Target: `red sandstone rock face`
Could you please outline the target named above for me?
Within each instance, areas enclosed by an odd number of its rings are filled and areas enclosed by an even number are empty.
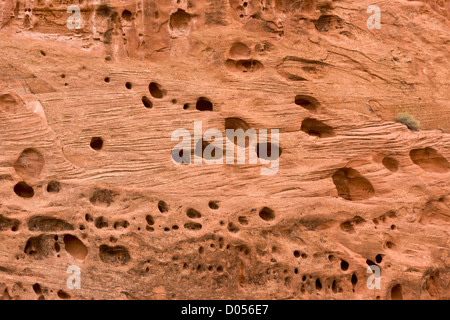
[[[450,45],[450,1],[392,1],[381,4],[381,29],[367,29],[369,1],[325,0],[281,1],[199,1],[56,2],[48,0],[22,1],[0,1],[0,295],[6,299],[257,299],[450,299],[450,268],[450,105],[449,101]],[[202,121],[203,130],[218,128],[225,138],[225,129],[280,129],[279,171],[273,175],[260,175],[264,164],[178,165],[171,160],[173,130],[185,128],[193,135],[194,121]],[[421,122],[421,131],[412,131],[393,120],[400,113],[408,113]],[[68,29],[69,4],[81,8],[81,29]],[[80,267],[81,289],[67,288],[68,266]],[[368,266],[380,266],[380,288],[368,289]],[[202,140],[201,149],[206,150],[210,142]]]

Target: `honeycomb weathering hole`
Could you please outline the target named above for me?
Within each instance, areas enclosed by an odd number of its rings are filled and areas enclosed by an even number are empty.
[[[30,148],[23,150],[19,157],[15,162],[13,166],[17,174],[24,179],[37,178],[40,174],[43,168],[44,164],[44,158],[41,153],[34,149]]]
[[[251,49],[248,46],[241,42],[235,42],[231,47],[229,51],[229,56],[234,59],[244,59],[249,57],[251,53]]]
[[[398,170],[399,162],[399,161],[394,158],[390,157],[384,157],[382,161],[382,163],[386,168],[392,172],[396,172]]]
[[[9,113],[14,113],[18,111],[21,104],[19,101],[19,99],[12,95],[8,94],[4,94],[0,95],[0,110],[2,110]]]
[[[154,225],[155,222],[153,217],[151,215],[147,215],[146,217],[146,221],[148,225]]]
[[[447,159],[445,158],[439,153],[435,149],[428,147],[421,149],[414,149],[410,151],[410,157],[414,164],[418,165],[420,167],[425,171],[429,172],[442,173],[448,172],[450,169],[450,165]]]
[[[261,209],[259,213],[260,218],[266,221],[271,221],[275,219],[275,214],[273,210],[267,207],[265,207]]]
[[[20,223],[19,220],[15,219],[10,219],[0,214],[0,231],[4,231],[10,229],[13,231],[17,231],[19,227]]]
[[[250,128],[248,124],[243,120],[239,118],[235,117],[230,117],[225,119],[225,129],[231,129],[233,130],[242,129],[245,131],[249,129]]]
[[[391,299],[394,300],[403,300],[402,288],[400,284],[398,284],[393,287],[392,286],[391,293]]]
[[[52,193],[59,193],[61,189],[61,184],[57,181],[50,181],[47,186],[47,192]]]
[[[342,271],[344,271],[348,270],[349,266],[348,262],[344,261],[346,260],[341,260],[340,266]]]
[[[41,288],[40,284],[36,283],[32,286],[34,292],[37,294],[41,294],[42,292],[42,286]]]
[[[132,17],[132,13],[128,10],[124,10],[122,13],[122,19],[124,19],[126,21],[131,21]]]
[[[212,111],[213,109],[213,105],[208,99],[204,97],[201,97],[197,100],[196,105],[196,109],[200,111]]]
[[[151,95],[155,98],[159,99],[163,98],[164,94],[162,90],[160,85],[154,82],[151,82],[149,85],[149,91]]]
[[[316,136],[322,138],[334,137],[336,135],[332,127],[331,127],[319,120],[311,118],[306,118],[308,119],[303,120],[301,126],[301,130],[312,136]]]
[[[245,132],[250,129],[250,126],[243,120],[239,118],[235,117],[230,117],[225,119],[225,130],[235,130],[242,129],[244,134],[245,136]],[[240,135],[236,133],[236,138],[234,138],[233,143],[236,144],[240,137]],[[248,138],[245,138],[245,146],[247,147],[249,144]]]
[[[74,230],[74,227],[69,223],[64,220],[56,218],[49,216],[45,216],[38,215],[31,217],[28,221],[28,227],[30,231],[53,232],[57,231],[70,230]]]
[[[162,200],[161,199],[158,203],[158,208],[161,213],[165,213],[168,212],[168,206],[166,202]]]
[[[171,30],[177,33],[178,36],[185,35],[189,29],[189,25],[191,20],[191,16],[185,11],[181,9],[178,9],[177,11],[171,14],[169,24]]]
[[[189,208],[186,213],[187,216],[192,219],[196,219],[201,218],[201,213],[198,211],[194,209],[190,208]]]
[[[23,181],[18,183],[14,186],[14,191],[16,194],[17,195],[24,198],[32,198],[34,195],[34,189],[25,182]]]
[[[65,249],[70,255],[79,260],[84,260],[88,253],[88,250],[84,243],[76,237],[72,235],[68,234],[66,234],[63,239],[65,245]]]
[[[319,104],[317,100],[315,98],[303,95],[297,95],[295,98],[295,104],[296,104],[306,109],[311,112],[315,113],[317,110]]]
[[[209,201],[208,205],[210,209],[216,210],[219,209],[218,201]]]
[[[103,145],[103,139],[100,137],[94,137],[91,139],[90,146],[91,148],[97,151],[100,151],[102,149]]]
[[[131,258],[127,248],[120,246],[111,247],[107,245],[104,244],[99,247],[99,255],[102,262],[117,265],[125,265]]]
[[[245,60],[240,60],[236,61],[235,66],[235,70],[243,72],[255,72],[263,69],[264,67],[262,63],[260,61],[252,59],[243,59]]]
[[[107,6],[109,5],[103,4],[97,7],[99,8],[96,9],[96,13],[100,16],[104,17],[108,17],[111,13],[111,8]]]
[[[69,294],[62,290],[59,290],[57,293],[58,297],[61,299],[66,300],[70,299],[71,296]]]
[[[199,223],[192,222],[188,222],[184,224],[184,228],[190,230],[196,231],[202,229],[202,225]]]
[[[319,18],[315,23],[315,27],[321,32],[327,32],[331,30],[338,29],[342,29],[343,27],[343,20],[339,17],[335,15],[323,15],[319,17]]]
[[[370,198],[374,195],[375,191],[371,183],[356,170],[351,168],[340,168],[333,174],[332,179],[336,187],[338,194],[338,196],[351,201],[358,200],[362,200]]]
[[[151,101],[148,97],[144,96],[142,98],[142,102],[145,107],[149,109],[152,108],[153,105]]]

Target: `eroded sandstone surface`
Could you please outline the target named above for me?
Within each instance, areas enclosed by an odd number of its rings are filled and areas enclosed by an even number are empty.
[[[14,299],[450,299],[450,162],[450,0],[409,1],[253,0],[178,0],[106,1],[0,0],[0,298]],[[225,129],[279,129],[279,171],[273,175],[261,175],[262,164],[177,164],[172,161],[172,131],[183,127],[193,134],[194,121],[201,121],[203,130],[216,127],[225,135]],[[369,29],[367,7],[377,4],[381,11],[381,29]],[[407,113],[421,122],[417,132],[394,120],[399,113]],[[367,267],[380,267],[380,288],[369,289]],[[80,29],[68,27],[68,6],[80,8]],[[68,289],[71,265],[80,269],[81,289]]]

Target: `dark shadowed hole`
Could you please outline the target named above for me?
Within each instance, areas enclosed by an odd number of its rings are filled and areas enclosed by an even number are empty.
[[[400,284],[396,284],[391,290],[391,299],[394,300],[403,300],[402,289],[401,285]]]
[[[152,103],[148,97],[144,96],[142,98],[142,102],[145,107],[149,109],[152,108],[153,104],[152,106]]]
[[[196,109],[200,111],[212,111],[213,109],[213,105],[208,99],[204,97],[201,97],[197,100],[196,105]]]
[[[151,215],[147,215],[146,217],[146,221],[148,224],[149,225],[154,225],[155,221],[154,223],[154,219]]]
[[[337,293],[338,289],[337,291],[337,284],[336,280],[333,280],[332,285],[332,291],[333,293]]]
[[[127,89],[132,89],[132,83],[130,82],[126,82],[125,86],[126,86]]]
[[[99,16],[106,17],[110,15],[111,11],[109,7],[105,4],[102,4],[97,8],[96,12]]]
[[[384,157],[382,161],[382,163],[386,168],[392,172],[396,172],[398,169],[399,165],[399,161],[391,157]]]
[[[189,218],[196,219],[201,218],[201,213],[198,211],[194,209],[190,208],[189,208],[186,213],[186,214]]]
[[[91,148],[97,151],[101,150],[103,146],[103,139],[100,137],[93,137],[91,140],[90,144]]]
[[[348,262],[344,261],[346,260],[341,260],[341,270],[345,271],[348,270],[349,266]]]
[[[158,208],[161,213],[169,212],[168,211],[168,207],[167,203],[162,200],[161,199],[158,203]]]
[[[312,112],[316,112],[318,105],[318,101],[314,98],[308,96],[302,95],[297,95],[295,98],[295,104],[296,104]]]
[[[176,30],[180,31],[185,32],[189,29],[189,24],[191,20],[191,16],[188,13],[181,9],[178,9],[177,11],[171,14],[169,22],[169,26],[171,30]]]
[[[239,223],[242,225],[248,225],[248,220],[246,216],[240,216],[238,219]]]
[[[379,254],[375,257],[375,259],[377,263],[381,263],[382,261],[382,256],[383,255]]]
[[[209,208],[215,210],[217,210],[219,208],[218,203],[217,201],[210,201],[208,204]]]
[[[67,300],[70,299],[70,295],[64,291],[63,290],[59,290],[57,293],[58,297],[61,299]]]
[[[60,183],[57,181],[50,181],[47,186],[47,192],[52,193],[58,193],[60,191],[61,187]]]
[[[267,207],[264,207],[264,208],[260,210],[259,215],[263,220],[268,221],[274,220],[275,216],[274,211],[271,209]]]
[[[194,230],[194,231],[202,229],[202,225],[198,223],[193,222],[189,222],[184,224],[184,228],[188,229],[189,230]]]
[[[67,235],[64,235],[63,239],[65,246],[65,250],[71,255],[77,259],[82,260],[84,260],[88,253],[88,250],[84,243],[75,236],[69,234],[65,234]]]
[[[336,135],[332,127],[331,127],[319,120],[311,118],[308,118],[303,120],[301,126],[301,130],[312,136],[316,136],[322,138],[334,137]]]
[[[322,285],[320,280],[321,279],[317,278],[315,284],[316,289],[319,291],[322,289]]]
[[[250,127],[245,121],[239,118],[235,117],[230,117],[225,119],[225,129],[228,130],[228,129],[235,130],[241,129],[245,131],[246,131],[251,128]]]
[[[149,91],[151,95],[155,98],[159,99],[163,98],[163,92],[160,87],[160,85],[154,82],[151,82],[149,86]]]
[[[367,258],[366,262],[368,266],[373,266],[371,265],[377,266],[375,265],[377,264],[372,261],[368,259]]]
[[[352,285],[355,286],[357,284],[358,280],[356,275],[354,274],[352,274],[351,281]]]
[[[128,10],[124,10],[122,13],[122,19],[126,20],[127,21],[131,21],[132,15],[132,13]]]
[[[110,77],[105,77],[104,80],[107,84],[108,83],[110,82]]]
[[[40,285],[41,284],[36,283],[32,286],[33,288],[33,289],[36,294],[40,294],[42,293],[42,289]]]
[[[32,187],[27,184],[27,183],[22,181],[22,182],[17,183],[14,187],[14,192],[19,196],[25,198],[30,198],[34,196],[34,191]]]

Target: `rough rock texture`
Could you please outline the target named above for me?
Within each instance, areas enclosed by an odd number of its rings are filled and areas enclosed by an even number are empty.
[[[7,299],[237,299],[450,299],[450,53],[450,1],[252,0],[104,1],[0,0],[0,297]],[[261,165],[176,165],[171,159],[171,131],[183,127],[193,132],[194,120],[203,122],[203,130],[216,127],[224,132],[227,118],[238,118],[229,125],[259,129],[280,129],[280,170],[275,176],[260,175]],[[367,28],[367,7],[375,3],[381,8],[381,30]],[[69,29],[66,24],[69,4],[81,7],[81,29]],[[366,284],[369,264],[381,267],[381,289],[369,289]],[[412,131],[394,119],[400,113],[408,113],[421,122],[420,131]],[[66,284],[71,264],[81,268],[81,289],[70,289]]]

